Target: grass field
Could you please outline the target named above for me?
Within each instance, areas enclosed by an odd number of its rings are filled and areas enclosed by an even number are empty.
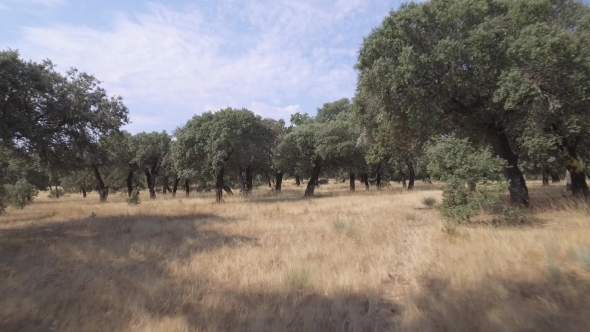
[[[146,191],[141,194],[142,204],[129,207],[121,194],[110,194],[108,203],[100,204],[94,193],[83,199],[78,194],[51,200],[42,192],[32,205],[0,217],[0,331],[386,331],[588,331],[590,327],[590,209],[565,197],[565,184],[544,187],[533,181],[530,186],[533,205],[527,215],[530,225],[499,228],[481,223],[460,227],[455,235],[443,233],[437,211],[420,203],[425,196],[440,199],[439,187],[419,183],[413,192],[402,191],[396,183],[392,189],[348,192],[347,184],[322,185],[314,199],[302,199],[303,187],[292,186],[289,180],[281,195],[268,195],[268,188],[259,188],[250,198],[226,197],[225,204],[215,204],[213,194],[195,194],[189,198],[158,195],[156,200],[148,200]]]

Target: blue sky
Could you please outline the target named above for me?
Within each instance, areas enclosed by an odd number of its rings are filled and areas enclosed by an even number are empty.
[[[362,39],[392,10],[404,1],[357,0],[311,1],[234,0],[170,1],[162,2],[119,0],[0,0],[0,49],[19,49],[23,58],[38,61],[49,57],[63,72],[71,66],[95,75],[111,95],[121,95],[129,108],[132,123],[124,128],[132,132],[160,130],[171,132],[195,114],[226,107],[247,108],[264,117],[288,119],[296,111],[314,114],[323,103],[354,95],[357,74],[353,68]]]

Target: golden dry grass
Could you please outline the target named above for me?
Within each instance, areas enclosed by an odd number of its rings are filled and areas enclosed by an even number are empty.
[[[250,198],[226,197],[226,204],[214,204],[212,194],[150,200],[142,193],[142,204],[128,207],[122,195],[111,195],[107,204],[100,204],[94,194],[85,199],[76,195],[49,200],[43,192],[33,205],[0,217],[0,331],[372,331],[395,330],[420,331],[586,331],[590,325],[590,215],[587,208],[563,198],[563,186],[544,188],[537,183],[530,185],[535,205],[528,214],[534,225],[502,228],[481,225],[460,228],[456,235],[443,234],[437,212],[420,204],[423,197],[441,198],[437,187],[419,184],[413,193],[397,189],[348,192],[345,184],[322,185],[314,199],[302,199],[302,189],[287,184],[281,196],[266,195],[267,188],[261,188]]]

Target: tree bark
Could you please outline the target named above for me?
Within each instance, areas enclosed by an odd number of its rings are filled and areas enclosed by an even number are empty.
[[[586,198],[590,197],[590,191],[586,182],[586,177],[583,166],[578,157],[574,147],[565,145],[562,152],[566,168],[569,172],[571,180],[571,190],[572,194],[577,195],[582,194]]]
[[[405,160],[406,164],[409,170],[409,180],[407,190],[413,190],[414,186],[415,178],[415,171],[412,164],[411,160],[407,159]]]
[[[104,184],[97,165],[93,165],[92,167],[96,182],[97,186],[97,190],[99,194],[99,201],[101,202],[105,202],[107,198],[108,194],[108,191]]]
[[[87,193],[85,189],[86,188],[81,188],[82,193],[82,197],[85,198],[87,197]]]
[[[296,186],[300,186],[301,183],[300,178],[300,177],[297,173],[295,176]]]
[[[222,167],[217,171],[216,176],[216,202],[218,203],[222,203],[223,201],[223,196],[224,178],[223,180],[224,174],[224,167]]]
[[[304,196],[313,196],[315,188],[317,184],[321,168],[321,167],[318,163],[315,167],[314,165],[313,173],[311,178],[307,185]]]
[[[275,177],[275,191],[277,192],[281,192],[282,188],[282,184],[283,174],[282,172],[276,172]]]
[[[178,176],[175,179],[174,184],[172,190],[172,195],[175,196],[176,196],[176,191],[177,193],[178,186],[180,179]]]
[[[366,190],[369,190],[370,188],[370,186],[368,180],[368,175],[367,173],[363,173],[362,175],[362,179],[364,183]]]
[[[155,189],[154,187],[155,177],[153,176],[152,175],[148,169],[147,168],[143,170],[146,176],[146,181],[147,183],[150,196],[151,199],[155,199],[156,197]]]
[[[406,188],[407,186],[405,175],[405,173],[404,175],[402,172],[401,177],[403,188]]]
[[[350,191],[354,192],[355,190],[355,174],[354,172],[350,172],[349,175],[350,178],[349,183]]]
[[[545,165],[543,166],[542,177],[542,182],[543,186],[548,186],[549,184],[549,171],[547,165]]]
[[[190,187],[189,180],[187,179],[185,179],[185,185],[184,183],[185,189],[185,195],[188,197],[190,194]]]
[[[269,174],[268,180],[268,184],[269,188],[272,188],[271,178]]]
[[[238,174],[238,182],[240,186],[242,194],[244,196],[248,194],[248,191],[246,186],[246,182],[243,176],[241,167],[242,166],[238,165],[237,176]]]
[[[172,191],[169,186],[169,178],[168,176],[164,176],[163,181],[163,186],[162,190],[164,195],[166,195],[168,191]]]
[[[509,188],[511,204],[518,205],[528,206],[529,202],[529,194],[524,177],[518,166],[518,157],[512,150],[507,136],[503,129],[494,127],[488,133],[488,137],[496,155],[503,159],[507,162],[508,166],[503,172],[505,178],[510,181]]]
[[[130,170],[127,177],[126,182],[128,192],[128,196],[130,197],[133,191],[132,181],[134,172],[133,170]]]
[[[253,187],[252,167],[251,165],[247,165],[249,166],[246,166],[246,189],[248,194],[252,191]]]

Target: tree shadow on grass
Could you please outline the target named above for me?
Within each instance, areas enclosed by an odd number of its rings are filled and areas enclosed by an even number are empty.
[[[135,331],[210,330],[262,331],[290,330],[295,331],[384,331],[390,329],[391,316],[400,311],[376,294],[345,293],[328,296],[298,290],[290,291],[287,285],[284,291],[248,290],[236,285],[226,288],[216,285],[205,269],[216,269],[211,263],[201,266],[199,256],[212,251],[225,250],[223,255],[239,255],[239,249],[258,245],[257,239],[214,230],[208,225],[234,221],[210,213],[175,217],[152,215],[138,215],[110,217],[97,216],[61,222],[51,222],[18,228],[5,228],[0,233],[0,331]]]
[[[542,277],[533,281],[528,281],[490,278],[474,286],[461,285],[453,287],[445,280],[430,277],[422,280],[422,292],[412,297],[411,305],[398,326],[399,330],[416,331],[567,331],[587,331],[590,323],[590,280],[581,278],[574,274],[558,273],[552,276]]]
[[[20,228],[7,228],[0,231],[0,331],[45,331],[53,329],[75,331],[106,330],[124,330],[137,312],[159,312],[188,292],[198,292],[197,288],[185,287],[182,280],[171,275],[168,264],[176,262],[180,265],[193,255],[222,248],[246,245],[257,245],[257,240],[245,236],[223,234],[207,228],[208,223],[231,222],[230,219],[208,214],[197,214],[178,217],[171,217],[156,215],[140,215],[109,217],[90,217],[62,222],[54,222]]]

